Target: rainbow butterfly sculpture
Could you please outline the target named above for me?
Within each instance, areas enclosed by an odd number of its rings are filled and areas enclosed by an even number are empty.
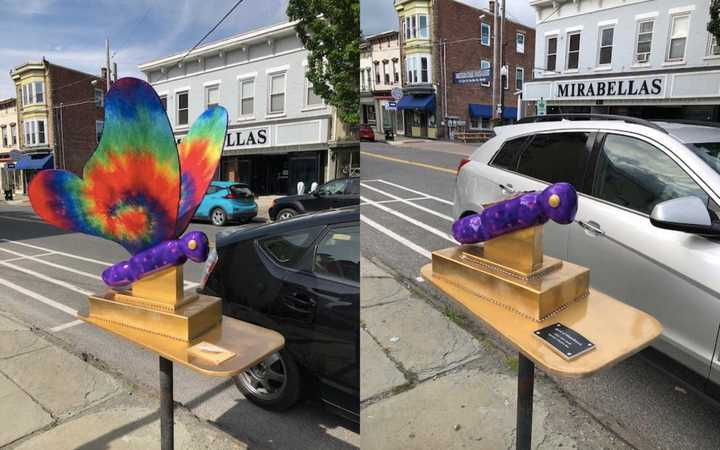
[[[104,132],[97,148],[84,167],[82,178],[63,170],[44,170],[35,176],[28,190],[33,209],[48,223],[64,229],[99,236],[119,243],[134,255],[127,261],[122,261],[105,270],[102,276],[106,284],[113,287],[126,285],[163,268],[184,263],[189,258],[198,262],[206,260],[209,249],[207,238],[202,232],[194,231],[177,240],[188,225],[214,175],[221,156],[227,125],[227,111],[219,106],[209,108],[198,118],[180,145],[176,144],[166,113],[158,96],[149,84],[134,78],[118,79],[106,96]]]

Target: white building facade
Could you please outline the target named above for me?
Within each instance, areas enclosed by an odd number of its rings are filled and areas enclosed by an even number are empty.
[[[176,137],[179,141],[188,131],[195,119],[210,105],[219,104],[227,109],[229,116],[228,130],[217,179],[247,183],[258,195],[294,193],[294,188],[300,180],[307,186],[350,174],[354,166],[359,166],[359,151],[352,146],[334,145],[338,140],[333,111],[312,89],[312,85],[306,78],[307,52],[296,33],[294,21],[252,31],[199,47],[183,58],[183,53],[151,61],[139,66],[164,103]]]
[[[709,20],[709,0],[581,0],[562,2],[555,0],[530,0],[530,5],[536,7],[537,17],[534,81],[525,83],[522,100],[536,102],[541,100],[547,104],[547,113],[608,113],[655,119],[687,119],[720,122],[720,48],[715,40],[705,29]]]
[[[385,129],[391,129],[396,133],[404,133],[403,114],[397,110],[397,100],[391,96],[392,89],[402,87],[402,71],[400,59],[399,32],[395,31],[388,31],[366,37],[361,46],[360,68],[361,114],[361,122],[369,125],[374,129],[376,136],[383,134]]]

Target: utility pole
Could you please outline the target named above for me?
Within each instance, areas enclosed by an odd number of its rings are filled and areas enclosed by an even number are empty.
[[[110,87],[111,73],[110,75],[111,70],[110,61],[110,44],[109,39],[106,39],[106,92],[109,91]]]
[[[499,57],[498,48],[498,0],[492,1],[493,9],[493,31],[492,35],[493,41],[493,52],[492,75],[493,73],[492,82],[492,118],[497,118],[497,98],[498,76],[499,72],[498,67],[498,55]]]
[[[505,45],[504,34],[505,15],[506,7],[506,0],[497,0],[502,2],[502,15],[500,29],[500,58],[499,56],[501,66],[500,71],[500,85],[499,87],[500,91],[499,116],[502,120],[502,113],[504,109],[504,90],[503,72],[505,72],[506,81],[509,76],[509,72],[505,69],[504,62]],[[509,79],[508,84],[509,86]]]

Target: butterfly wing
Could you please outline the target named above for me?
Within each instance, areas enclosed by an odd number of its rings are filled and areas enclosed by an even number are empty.
[[[123,78],[115,82],[105,101],[105,127],[99,145],[84,167],[82,179],[69,172],[58,170],[41,171],[34,177],[29,190],[30,200],[38,215],[49,223],[71,231],[77,231],[98,236],[115,241],[133,253],[165,240],[174,238],[180,193],[179,159],[171,128],[159,98],[150,85],[139,79]]]
[[[222,153],[228,119],[227,111],[223,107],[215,106],[206,110],[193,124],[188,134],[178,146],[181,174],[181,197],[175,233],[179,236],[184,231],[200,203],[215,173]]]

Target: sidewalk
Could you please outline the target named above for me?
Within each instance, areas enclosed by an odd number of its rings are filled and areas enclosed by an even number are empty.
[[[407,138],[400,136],[396,136],[395,140],[385,141],[381,141],[387,144],[399,147],[410,147],[416,149],[445,152],[461,155],[469,155],[477,149],[482,144],[478,143],[465,143],[443,140],[438,140],[411,138]]]
[[[115,450],[160,449],[160,433],[157,412],[159,401],[158,392],[146,392],[72,354],[43,335],[42,331],[30,329],[5,312],[0,311],[0,425],[0,447],[16,450],[49,449],[57,450],[74,449],[83,450],[110,449]],[[175,441],[177,449],[246,449],[247,446],[194,416],[184,408],[176,405],[175,412]]]
[[[484,337],[477,339],[458,325],[464,318],[449,309],[442,313],[431,305],[425,296],[409,289],[377,264],[362,257],[361,266],[361,424],[362,430],[373,430],[361,434],[363,450],[466,448],[495,450],[514,447],[516,411],[516,382],[517,356],[509,356]],[[540,449],[574,448],[587,449],[625,449],[630,448],[567,397],[552,381],[537,371],[535,385],[533,448]]]

